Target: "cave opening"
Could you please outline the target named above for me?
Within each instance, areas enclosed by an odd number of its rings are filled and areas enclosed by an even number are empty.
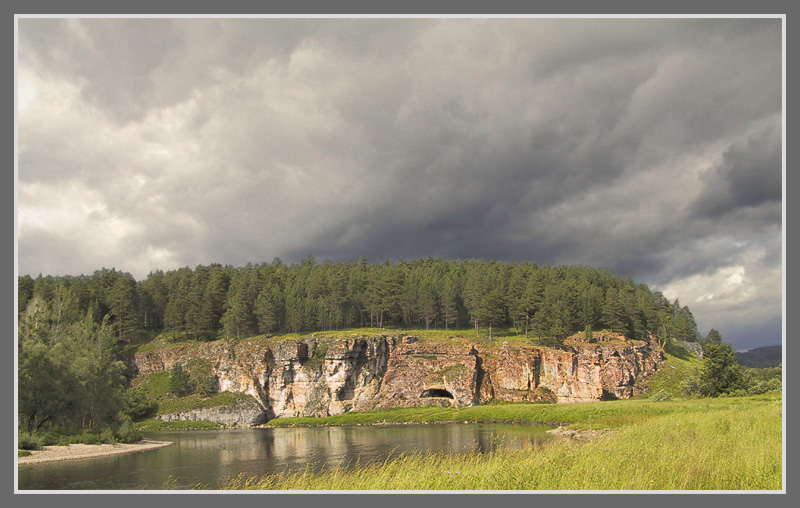
[[[453,399],[454,397],[449,391],[442,389],[435,388],[431,389],[424,390],[420,396],[420,398],[441,397]]]
[[[603,389],[601,398],[600,401],[618,400],[619,398],[618,396],[613,393]]]

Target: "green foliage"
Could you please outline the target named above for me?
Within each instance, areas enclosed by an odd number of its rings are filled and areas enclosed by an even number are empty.
[[[217,378],[212,364],[204,359],[194,359],[189,362],[187,366],[188,370],[188,382],[192,393],[196,393],[203,397],[209,396],[217,391]]]
[[[170,393],[170,372],[164,371],[155,372],[147,376],[135,379],[139,382],[139,385],[145,392],[148,398],[152,400],[156,400],[165,396]]]
[[[167,422],[157,419],[151,419],[140,422],[136,424],[136,429],[141,432],[167,431],[172,430],[215,430],[225,428],[224,424],[212,422],[204,420],[196,421],[187,421],[189,420]]]
[[[768,368],[743,368],[744,382],[747,394],[760,394],[782,390],[782,366]]]
[[[31,434],[26,432],[20,431],[18,434],[18,444],[17,448],[21,450],[37,450],[41,449],[44,445],[44,441],[42,437],[36,434]]]
[[[729,343],[707,343],[704,349],[704,361],[700,379],[700,391],[702,395],[714,397],[724,394],[729,394],[737,390],[745,389],[744,377],[741,366],[736,361],[735,351]]]
[[[704,343],[705,344],[718,343],[722,343],[722,338],[720,333],[716,330],[712,328],[709,332],[705,338]]]
[[[134,423],[129,420],[125,420],[114,433],[116,440],[122,443],[134,443],[140,441],[143,436],[135,427]]]
[[[189,374],[184,370],[181,364],[175,364],[170,371],[169,384],[169,391],[172,395],[180,397],[186,395],[191,392]]]
[[[672,396],[670,392],[665,390],[661,390],[649,397],[649,401],[650,400],[657,402],[663,402],[672,400]]]
[[[240,338],[263,333],[326,331],[357,327],[449,328],[471,320],[476,330],[485,329],[491,337],[497,328],[511,328],[517,333],[563,338],[586,328],[611,328],[635,339],[653,333],[663,342],[673,337],[696,341],[696,325],[688,308],[667,302],[661,294],[605,271],[582,266],[543,267],[531,262],[511,263],[477,260],[453,261],[426,259],[370,264],[363,258],[355,262],[318,263],[310,256],[298,264],[287,265],[277,262],[235,268],[216,264],[150,273],[145,281],[137,282],[128,274],[111,269],[98,270],[92,276],[19,278],[22,313],[27,312],[35,300],[48,305],[49,315],[39,315],[54,330],[88,315],[99,326],[105,319],[116,338],[125,343],[135,343],[142,330],[163,331],[175,340],[214,340],[221,337]]]
[[[133,420],[139,420],[149,418],[155,415],[158,409],[158,404],[148,396],[148,391],[142,386],[129,388],[123,395],[123,407],[122,411],[125,416]]]
[[[248,401],[253,400],[251,396],[246,394],[229,392],[218,392],[210,397],[202,397],[196,394],[175,398],[167,398],[160,401],[158,412],[159,415],[176,413],[184,411],[234,405],[240,400]]]
[[[318,344],[314,350],[311,356],[303,362],[304,366],[312,370],[316,370],[320,368],[324,362],[328,349],[328,344]]]

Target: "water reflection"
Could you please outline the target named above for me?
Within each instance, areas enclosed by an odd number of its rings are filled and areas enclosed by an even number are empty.
[[[95,490],[161,490],[167,485],[185,489],[203,487],[215,489],[241,474],[256,475],[287,472],[308,468],[318,471],[339,465],[350,467],[356,464],[385,460],[389,456],[428,451],[459,453],[474,450],[483,453],[502,447],[518,448],[528,444],[536,444],[548,438],[546,426],[503,424],[440,424],[436,425],[396,425],[386,426],[255,429],[148,433],[148,438],[173,441],[175,445],[147,452],[69,462],[19,466],[19,489],[48,490]]]

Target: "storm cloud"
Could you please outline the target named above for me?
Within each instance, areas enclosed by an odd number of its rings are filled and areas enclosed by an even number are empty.
[[[319,259],[476,258],[603,266],[689,304],[703,333],[714,327],[739,348],[780,343],[782,238],[782,28],[780,19],[61,19],[22,18],[18,26],[18,273],[80,274],[111,266],[143,279],[149,271],[217,262],[236,266],[279,258],[293,263],[310,254]]]

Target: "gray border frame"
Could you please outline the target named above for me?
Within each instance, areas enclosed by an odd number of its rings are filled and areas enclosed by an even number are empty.
[[[349,0],[336,2],[308,1],[265,5],[251,0],[236,0],[223,3],[197,2],[190,6],[150,1],[127,4],[82,0],[69,2],[9,0],[3,4],[6,26],[10,29],[16,14],[115,14],[119,15],[178,14],[188,11],[192,14],[370,14],[389,15],[418,14],[422,15],[457,14],[602,14],[688,15],[699,14],[785,14],[786,55],[785,95],[789,89],[790,73],[788,21],[793,19],[789,2],[766,0],[757,3],[740,1],[724,3],[679,1],[666,4],[625,1],[592,2],[588,1],[561,2],[540,6],[517,0],[496,0],[491,3],[464,1],[384,3]],[[400,506],[408,504],[481,505],[494,501],[506,504],[535,503],[626,505],[710,504],[720,502],[729,505],[767,505],[788,506],[795,490],[790,473],[796,471],[794,436],[786,435],[786,495],[738,494],[716,494],[711,499],[701,494],[629,494],[603,493],[587,498],[587,494],[494,494],[490,493],[460,494],[347,494],[319,497],[315,494],[266,494],[279,498],[268,498],[265,502],[344,506],[361,505]],[[38,506],[43,503],[74,506],[106,505],[189,502],[193,504],[215,506],[224,501],[221,494],[207,494],[182,500],[170,499],[168,494],[148,494],[144,497],[113,494],[14,494],[13,439],[7,442],[6,506]],[[14,237],[4,251],[5,266],[10,268],[12,283],[2,294],[2,301],[10,311],[11,323],[15,322],[14,317],[16,280],[15,273],[16,242]],[[8,99],[14,94],[14,83],[7,77],[4,86],[6,100],[3,104],[8,132],[5,137],[8,157],[15,156],[14,136],[15,126],[8,120],[14,116],[16,104]],[[15,32],[6,29],[6,68],[13,77],[15,62]],[[9,207],[16,207],[14,159],[3,189]],[[7,365],[5,386],[9,387],[7,403],[13,406],[14,381],[13,351],[8,351],[11,359]],[[790,208],[784,198],[784,267],[789,252],[790,238],[788,223]],[[784,397],[787,430],[790,417],[794,422],[794,394]],[[4,226],[15,236],[15,208],[8,211]],[[13,416],[10,411],[2,426],[5,436],[13,433]],[[784,294],[784,330],[788,330],[788,295]],[[785,172],[784,196],[788,196],[789,180]],[[785,126],[790,111],[788,98],[785,102]],[[784,353],[787,360],[792,349],[787,347],[784,333]],[[792,146],[788,130],[784,133],[786,146]],[[785,287],[789,287],[789,270],[784,270]],[[520,496],[558,496],[558,499],[520,497]],[[14,341],[8,341],[6,348],[14,347]],[[253,502],[248,498],[239,498],[240,502]],[[787,390],[789,377],[784,369]],[[789,153],[784,164],[788,167]],[[57,495],[56,499],[44,496]]]

